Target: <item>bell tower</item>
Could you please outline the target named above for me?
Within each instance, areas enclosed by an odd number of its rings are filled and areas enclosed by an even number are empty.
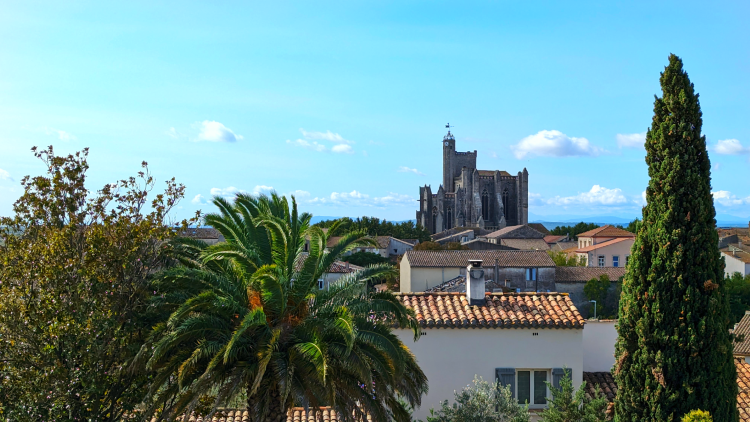
[[[448,128],[448,133],[443,138],[443,182],[442,184],[445,192],[454,192],[453,179],[454,178],[453,171],[454,166],[453,162],[455,159],[455,139],[450,130],[450,125],[446,123],[446,128]]]

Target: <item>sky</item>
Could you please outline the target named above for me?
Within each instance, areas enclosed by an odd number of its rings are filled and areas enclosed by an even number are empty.
[[[44,173],[43,164],[30,153],[30,147],[53,145],[60,155],[90,147],[88,182],[91,190],[135,174],[145,159],[157,181],[175,178],[186,186],[186,196],[176,211],[177,218],[215,210],[210,198],[243,192],[294,194],[302,209],[319,216],[373,216],[397,221],[415,218],[419,185],[430,184],[435,192],[442,179],[442,138],[450,122],[459,151],[478,151],[478,168],[516,173],[528,168],[530,216],[547,218],[607,215],[629,218],[639,216],[648,179],[643,140],[652,118],[654,95],[660,95],[659,76],[672,52],[680,57],[700,97],[712,171],[712,188],[718,215],[750,219],[750,31],[748,2],[600,2],[352,1],[304,2],[86,2],[2,2],[0,11],[0,215],[10,215],[24,176]]]

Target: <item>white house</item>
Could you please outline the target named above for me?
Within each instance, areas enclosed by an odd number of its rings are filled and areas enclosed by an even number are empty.
[[[455,390],[459,390],[471,383],[476,374],[491,382],[497,380],[510,387],[515,398],[521,402],[528,402],[532,409],[545,408],[550,394],[544,381],[557,385],[564,374],[564,367],[570,372],[575,386],[581,385],[583,370],[583,342],[584,320],[567,295],[556,293],[485,293],[483,270],[480,266],[467,268],[467,293],[401,293],[398,298],[407,307],[414,310],[424,333],[415,343],[412,331],[398,328],[394,331],[416,356],[417,361],[429,380],[429,392],[422,400],[422,406],[414,411],[414,418],[424,420],[431,408],[438,408],[443,400],[453,401]]]
[[[739,272],[743,276],[750,274],[750,247],[746,246],[741,243],[728,244],[727,247],[720,249],[725,260],[726,265],[725,268],[725,272],[727,276],[732,276],[735,272]]]

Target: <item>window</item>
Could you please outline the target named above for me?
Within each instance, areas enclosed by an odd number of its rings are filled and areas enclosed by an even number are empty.
[[[447,210],[447,217],[445,227],[447,229],[452,229],[453,215],[451,207],[448,207]]]
[[[613,267],[619,267],[619,256],[613,256]]]
[[[526,271],[526,280],[531,281],[536,281],[537,279],[537,268],[527,268]]]
[[[605,256],[603,255],[599,255],[598,258],[598,266],[601,267],[605,267]]]
[[[432,233],[437,233],[437,217],[438,213],[437,211],[437,207],[433,207],[432,214]]]
[[[506,187],[503,191],[502,196],[503,208],[504,216],[506,220],[510,218],[509,209],[509,193],[507,188]]]
[[[536,408],[543,407],[547,404],[546,398],[548,393],[546,383],[549,378],[550,369],[526,369],[504,368],[496,368],[496,377],[500,384],[509,388],[513,396],[517,400],[519,404],[528,404],[532,407]],[[559,380],[562,376],[556,373],[564,373],[560,367],[553,369],[553,385],[559,386]]]
[[[625,258],[625,265],[627,268],[627,266],[629,262],[630,255],[626,255]]]
[[[461,242],[463,243],[468,241],[468,237],[466,236],[462,236],[461,238]]]
[[[490,211],[490,200],[489,195],[486,189],[482,192],[481,196],[482,210],[482,217],[485,222],[490,221],[491,214]]]
[[[318,279],[318,286],[319,290],[323,290],[325,286],[325,283],[323,278],[319,278],[321,279]]]
[[[309,251],[309,241],[306,241],[305,245],[304,246],[304,251],[307,252]]]

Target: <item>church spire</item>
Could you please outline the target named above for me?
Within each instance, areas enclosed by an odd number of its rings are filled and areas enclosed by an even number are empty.
[[[444,137],[444,141],[450,140],[454,140],[454,136],[451,134],[450,129],[452,127],[448,122],[445,126],[448,130],[447,136],[446,134]]]

